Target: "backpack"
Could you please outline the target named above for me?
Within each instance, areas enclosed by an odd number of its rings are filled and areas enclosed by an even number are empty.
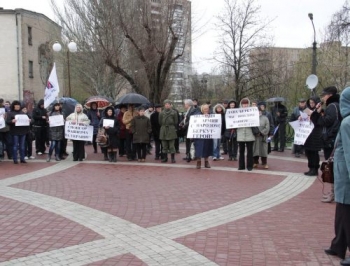
[[[99,128],[96,138],[96,143],[101,147],[108,147],[109,145],[109,139],[107,134],[104,128]]]

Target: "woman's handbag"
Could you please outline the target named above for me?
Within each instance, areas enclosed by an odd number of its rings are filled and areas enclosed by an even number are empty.
[[[254,136],[261,134],[260,133],[259,127],[251,127],[252,132]]]
[[[109,146],[109,139],[107,134],[104,128],[99,128],[96,138],[96,143],[101,147],[105,147]]]
[[[322,162],[321,165],[320,169],[322,173],[321,174],[321,178],[324,183],[329,183],[333,184],[334,182],[334,175],[333,168],[334,154],[337,144],[336,144],[330,156],[327,161]]]

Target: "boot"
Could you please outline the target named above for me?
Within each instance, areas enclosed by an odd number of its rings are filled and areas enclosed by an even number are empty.
[[[108,158],[109,162],[113,162],[113,153],[112,152],[108,152]]]
[[[167,153],[164,153],[163,156],[163,160],[162,158],[161,162],[164,163],[168,162],[168,158]]]
[[[60,155],[55,155],[55,159],[56,161],[60,161],[61,160],[59,156]]]
[[[205,168],[211,168],[211,167],[207,158],[205,160]]]
[[[107,151],[104,151],[104,160],[107,161],[109,160],[107,153]]]
[[[199,160],[201,159],[197,160],[197,163],[196,168],[199,169],[201,168],[201,160]]]
[[[51,159],[51,155],[49,153],[48,156],[46,160],[46,162],[50,162]]]
[[[311,169],[310,167],[309,170],[310,171],[304,172],[304,175],[308,175],[310,173]]]
[[[311,176],[317,176],[318,174],[318,169],[316,168],[312,168],[309,170],[311,171],[304,175]]]
[[[321,202],[326,203],[332,203],[334,200],[334,185],[332,185],[332,188],[329,194],[325,195],[323,199],[322,198]]]
[[[176,163],[175,158],[175,154],[171,154],[171,163]]]
[[[117,152],[113,152],[113,162],[117,162]]]
[[[191,157],[190,153],[188,154],[187,155],[187,160],[186,160],[188,163],[191,162]]]

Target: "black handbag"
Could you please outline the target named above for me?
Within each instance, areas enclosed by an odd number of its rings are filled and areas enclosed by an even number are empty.
[[[253,135],[259,135],[260,133],[259,127],[251,127],[251,128]]]
[[[337,144],[336,144],[328,160],[322,162],[321,165],[320,169],[321,171],[321,178],[324,183],[329,183],[334,184],[334,174],[333,170],[334,166],[334,154]]]

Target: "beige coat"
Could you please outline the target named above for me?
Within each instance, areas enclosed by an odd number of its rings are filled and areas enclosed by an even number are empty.
[[[124,113],[123,118],[122,120],[124,125],[125,125],[126,129],[129,130],[131,125],[131,121],[132,121],[134,117],[138,116],[138,114],[137,110],[132,110],[134,111],[129,110]]]
[[[270,125],[269,120],[266,116],[262,115],[261,115],[259,120],[260,122],[259,131],[260,129],[260,135],[255,137],[256,138],[254,143],[253,150],[253,156],[256,157],[256,156],[261,157],[267,157],[268,155],[268,146],[267,139],[270,128]]]

